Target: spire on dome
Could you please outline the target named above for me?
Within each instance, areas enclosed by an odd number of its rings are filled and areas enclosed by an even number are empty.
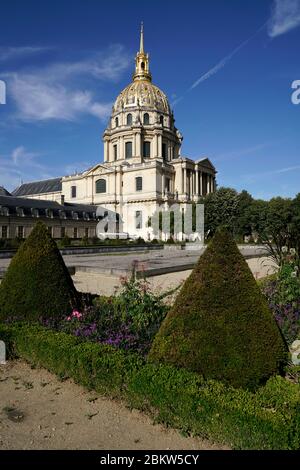
[[[143,22],[141,22],[141,26],[140,39],[140,51],[138,52],[143,53],[144,53],[144,37],[143,26]]]
[[[144,52],[144,26],[142,21],[141,25],[140,38],[140,49],[138,53],[136,54],[135,65],[135,72],[133,76],[134,81],[138,80],[142,80],[151,81],[152,77],[149,68],[149,55]]]

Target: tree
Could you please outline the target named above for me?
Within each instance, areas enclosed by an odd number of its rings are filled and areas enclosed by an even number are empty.
[[[165,362],[197,372],[205,377],[220,380],[237,387],[255,389],[272,375],[281,371],[286,359],[286,349],[284,341],[266,302],[247,264],[227,230],[222,229],[218,231],[186,281],[154,340],[149,356],[150,360]]]
[[[72,280],[56,244],[49,234],[47,228],[42,222],[37,222],[30,235],[21,246],[11,262],[0,285],[0,322],[11,317],[22,320],[36,321],[41,317],[54,320],[61,318],[70,313],[73,308],[80,306],[79,297]]]
[[[217,191],[209,194],[203,198],[201,198],[199,202],[204,204],[205,218],[205,231],[210,237],[214,234],[219,226],[226,225],[233,234],[238,211],[239,200],[237,191],[231,188],[220,187]]]
[[[246,235],[251,235],[252,231],[250,222],[248,218],[248,214],[247,213],[253,202],[253,197],[245,190],[238,194],[238,202],[236,220],[234,229],[234,233],[239,236],[242,237]]]

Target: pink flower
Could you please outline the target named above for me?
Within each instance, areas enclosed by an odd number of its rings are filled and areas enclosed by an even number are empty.
[[[77,318],[78,318],[78,319],[82,317],[82,313],[78,312],[80,311],[74,310],[73,309],[72,316]]]
[[[68,318],[67,316],[67,321],[70,321],[71,319],[70,315]]]

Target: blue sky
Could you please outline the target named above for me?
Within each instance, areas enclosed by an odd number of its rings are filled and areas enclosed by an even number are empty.
[[[155,0],[144,2],[134,0],[107,2],[96,0],[2,0],[0,8],[1,19],[0,40],[0,79],[7,83],[7,105],[0,105],[0,184],[11,190],[23,181],[48,178],[80,171],[103,160],[102,136],[113,102],[119,93],[131,80],[139,38],[139,24],[143,19],[145,30],[145,48],[150,54],[150,64],[154,83],[166,93],[174,110],[177,126],[184,136],[182,154],[191,158],[209,157],[218,169],[218,184],[248,190],[256,197],[268,199],[276,195],[291,197],[300,191],[300,105],[291,104],[292,82],[300,79],[300,0]]]

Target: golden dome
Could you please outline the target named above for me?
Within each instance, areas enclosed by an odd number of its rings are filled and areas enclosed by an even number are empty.
[[[149,55],[144,52],[144,37],[143,24],[141,25],[140,48],[139,52],[137,52],[135,62],[135,71],[133,75],[133,82],[126,87],[120,94],[116,100],[113,109],[113,113],[115,114],[132,107],[143,107],[153,111],[157,111],[163,113],[170,114],[170,107],[166,95],[156,86],[152,84],[152,79],[149,67]]]
[[[120,93],[115,102],[114,107],[114,113],[117,113],[128,108],[137,107],[142,107],[146,108],[150,110],[158,111],[163,113],[170,114],[170,107],[166,96],[158,87],[153,84],[148,80],[136,80],[130,84]]]

